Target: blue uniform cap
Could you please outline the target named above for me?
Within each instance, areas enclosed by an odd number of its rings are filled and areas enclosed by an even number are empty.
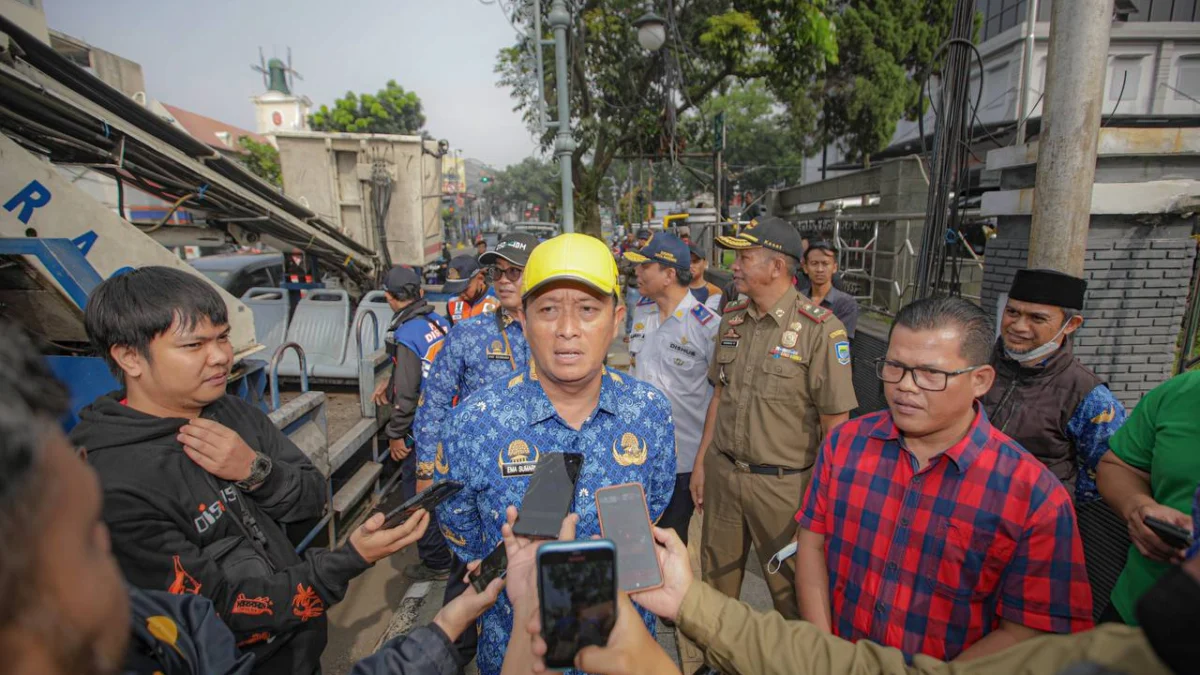
[[[660,233],[638,252],[628,251],[623,255],[625,259],[635,263],[656,262],[682,270],[688,270],[690,266],[690,251],[686,243],[675,235],[667,233]]]

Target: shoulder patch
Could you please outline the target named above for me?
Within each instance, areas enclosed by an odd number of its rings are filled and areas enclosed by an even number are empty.
[[[635,306],[640,307],[652,304],[654,304],[653,299],[647,296],[641,296],[639,300]]]
[[[715,315],[714,312],[703,304],[695,304],[691,311],[692,316],[698,320],[700,324],[706,326],[711,322]]]
[[[508,383],[507,388],[512,388],[520,384],[524,381],[524,374],[522,373],[510,379]]]
[[[824,308],[805,302],[799,302],[797,308],[798,312],[815,323],[820,324],[826,321],[833,316],[832,312]]]
[[[749,303],[748,299],[743,298],[743,299],[736,300],[729,303],[725,306],[724,314],[728,314],[732,312],[742,310],[748,307]]]
[[[616,371],[609,369],[608,372],[611,378],[615,383],[619,384],[623,384],[623,379]]]

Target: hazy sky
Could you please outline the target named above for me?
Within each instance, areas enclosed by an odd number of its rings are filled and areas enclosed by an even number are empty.
[[[264,92],[262,76],[249,67],[257,63],[259,45],[269,60],[274,54],[284,59],[290,44],[295,68],[305,79],[296,81],[295,92],[310,97],[316,109],[349,91],[374,93],[390,79],[421,96],[429,130],[437,138],[446,138],[467,157],[474,157],[501,168],[533,153],[536,146],[513,107],[508,90],[497,86],[493,69],[498,49],[511,44],[515,34],[498,7],[472,0],[43,0],[49,26],[141,64],[150,97],[254,131],[254,112],[250,97]]]

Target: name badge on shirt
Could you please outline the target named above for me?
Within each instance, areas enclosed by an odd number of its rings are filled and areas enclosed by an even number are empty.
[[[499,340],[494,340],[489,346],[486,351],[487,360],[510,360],[511,357]]]
[[[498,456],[498,464],[503,478],[525,477],[533,474],[540,456],[540,450],[534,447],[532,457],[530,455],[530,446],[523,440],[518,439],[511,442],[506,450],[502,450]]]

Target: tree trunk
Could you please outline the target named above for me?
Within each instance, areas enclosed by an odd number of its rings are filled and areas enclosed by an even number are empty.
[[[591,168],[576,164],[575,169],[575,203],[576,231],[602,239],[600,212],[600,190],[603,180],[604,172],[592,167]]]

